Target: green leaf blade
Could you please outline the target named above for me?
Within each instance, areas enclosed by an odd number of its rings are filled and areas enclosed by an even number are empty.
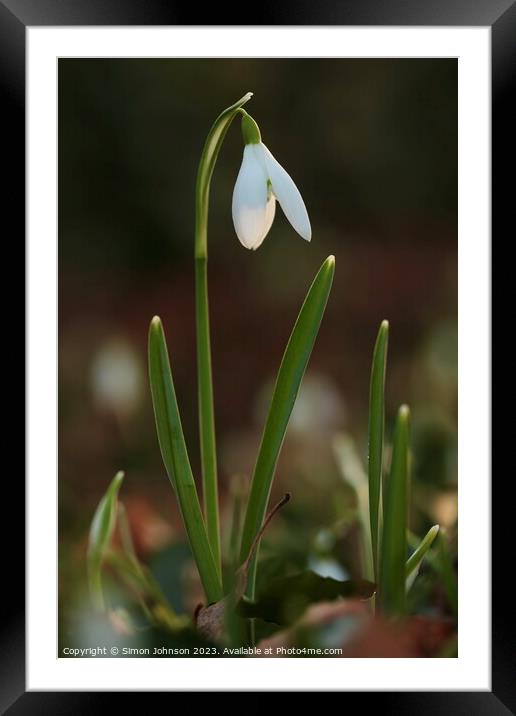
[[[119,490],[124,477],[124,472],[119,471],[113,479],[97,507],[92,520],[90,529],[87,559],[89,588],[95,609],[104,610],[104,601],[101,575],[102,565],[116,526],[117,508],[117,499]]]
[[[269,409],[255,466],[243,528],[240,556],[241,563],[247,557],[254,538],[261,526],[264,518],[277,462],[295,400],[320,327],[333,281],[335,262],[334,257],[330,255],[321,266],[307,294],[295,324],[282,359]],[[256,568],[256,555],[250,570],[248,594],[253,596]]]
[[[434,525],[427,533],[406,563],[406,591],[408,592],[412,585],[417,575],[422,562],[435,540],[439,531],[439,525]]]
[[[154,316],[149,329],[149,375],[158,439],[164,463],[171,483],[176,493],[186,531],[208,602],[215,602],[222,598],[222,585],[209,542],[186,447],[172,376],[164,332],[161,320]]]
[[[375,577],[378,578],[379,535],[381,530],[383,449],[384,448],[385,401],[384,396],[389,327],[388,321],[384,320],[380,325],[374,349],[370,380],[368,443],[369,514],[374,568]]]
[[[379,576],[379,604],[384,613],[394,616],[404,615],[406,604],[405,581],[406,577],[408,488],[409,472],[409,410],[407,406],[401,406],[398,412],[394,433],[391,466],[385,493],[384,515]]]

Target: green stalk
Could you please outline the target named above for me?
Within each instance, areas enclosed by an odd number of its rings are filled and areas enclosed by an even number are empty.
[[[196,186],[195,223],[195,279],[197,358],[199,421],[204,508],[208,536],[219,577],[221,574],[221,555],[217,476],[217,467],[211,355],[207,274],[207,239],[209,196],[211,179],[220,148],[230,124],[240,109],[253,95],[249,92],[233,105],[222,112],[213,125],[206,140],[199,164]]]
[[[388,321],[384,320],[380,326],[374,349],[370,381],[369,412],[368,441],[368,469],[369,491],[369,514],[372,550],[375,579],[378,580],[379,535],[381,530],[382,516],[382,479],[385,411],[384,404],[385,379],[389,326]]]
[[[293,329],[280,366],[254,470],[243,528],[240,555],[241,563],[247,558],[256,535],[263,523],[278,458],[290,417],[305,370],[313,348],[326,306],[333,279],[335,263],[334,257],[330,256],[323,263],[308,292]],[[249,572],[247,597],[254,598],[258,544]]]
[[[161,320],[156,315],[151,322],[149,332],[149,376],[158,437],[163,460],[170,480],[177,496],[182,517],[206,596],[209,603],[219,601],[223,595],[221,578],[214,559],[208,538],[186,447],[170,366],[166,342]]]
[[[384,613],[391,616],[400,616],[404,614],[406,605],[406,571],[409,462],[409,408],[405,405],[399,408],[394,433],[391,466],[385,493],[384,515],[379,574],[379,604]]]

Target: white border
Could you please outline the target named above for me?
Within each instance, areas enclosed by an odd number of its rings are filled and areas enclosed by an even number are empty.
[[[27,482],[28,552],[27,627],[27,690],[174,690],[282,689],[423,690],[490,690],[490,555],[489,378],[490,104],[490,28],[302,28],[282,27],[260,28],[104,28],[28,28],[28,182],[28,475]],[[130,56],[163,57],[178,56],[459,57],[459,471],[460,479],[459,568],[459,659],[239,659],[228,660],[174,659],[56,659],[57,545],[56,483],[56,346],[57,342],[56,209],[56,57]]]

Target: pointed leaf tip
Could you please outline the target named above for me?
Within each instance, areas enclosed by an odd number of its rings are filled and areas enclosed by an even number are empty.
[[[408,420],[410,416],[410,409],[408,405],[404,404],[400,406],[399,411],[399,417],[403,419],[404,420]]]
[[[89,536],[87,557],[89,586],[94,607],[100,610],[104,610],[104,602],[101,573],[103,561],[110,544],[115,528],[118,502],[117,498],[120,486],[124,477],[124,471],[119,471],[115,475],[97,506],[91,522]]]
[[[409,558],[406,563],[406,574],[405,587],[407,594],[413,584],[419,571],[420,566],[438,534],[440,529],[439,525],[435,525],[430,528],[425,536]]]
[[[163,326],[160,317],[156,315],[152,319],[149,326],[149,340],[163,332]]]
[[[335,267],[335,256],[333,255],[329,255],[323,264],[323,267],[325,267],[333,274]]]

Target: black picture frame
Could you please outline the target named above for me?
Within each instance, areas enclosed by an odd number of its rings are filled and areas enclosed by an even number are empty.
[[[250,17],[234,14],[229,5],[202,8],[203,25],[313,25],[490,26],[492,33],[492,235],[500,246],[515,233],[508,215],[514,205],[514,115],[509,112],[509,103],[515,88],[516,60],[516,3],[512,0],[485,0],[475,3],[458,0],[340,0],[290,0],[280,3],[252,4]],[[27,26],[128,25],[198,25],[198,10],[190,4],[161,0],[0,0],[0,85],[4,149],[12,158],[6,162],[9,189],[4,192],[3,212],[4,226],[11,226],[9,244],[23,250],[25,230],[25,41]],[[378,706],[383,712],[400,714],[507,714],[516,710],[516,671],[513,608],[506,588],[508,552],[515,553],[507,542],[513,502],[506,497],[507,480],[515,479],[504,469],[497,474],[493,469],[493,482],[492,559],[493,581],[492,604],[492,692],[388,692],[346,693],[343,697],[349,709],[350,699],[360,699],[361,708]],[[2,614],[0,665],[0,709],[8,714],[92,714],[106,702],[119,707],[119,694],[92,692],[25,692],[25,627],[24,558],[24,486],[18,464],[18,479],[10,481],[8,510],[15,526],[7,549],[3,550],[3,575],[9,575],[9,588],[3,590],[6,601]],[[496,306],[497,294],[507,285],[512,265],[508,261],[499,263],[492,299]],[[131,693],[130,697],[134,710],[140,705],[148,710],[150,694]],[[497,444],[502,450],[506,437],[502,429],[493,434],[493,456]],[[493,329],[498,313],[493,310]]]

